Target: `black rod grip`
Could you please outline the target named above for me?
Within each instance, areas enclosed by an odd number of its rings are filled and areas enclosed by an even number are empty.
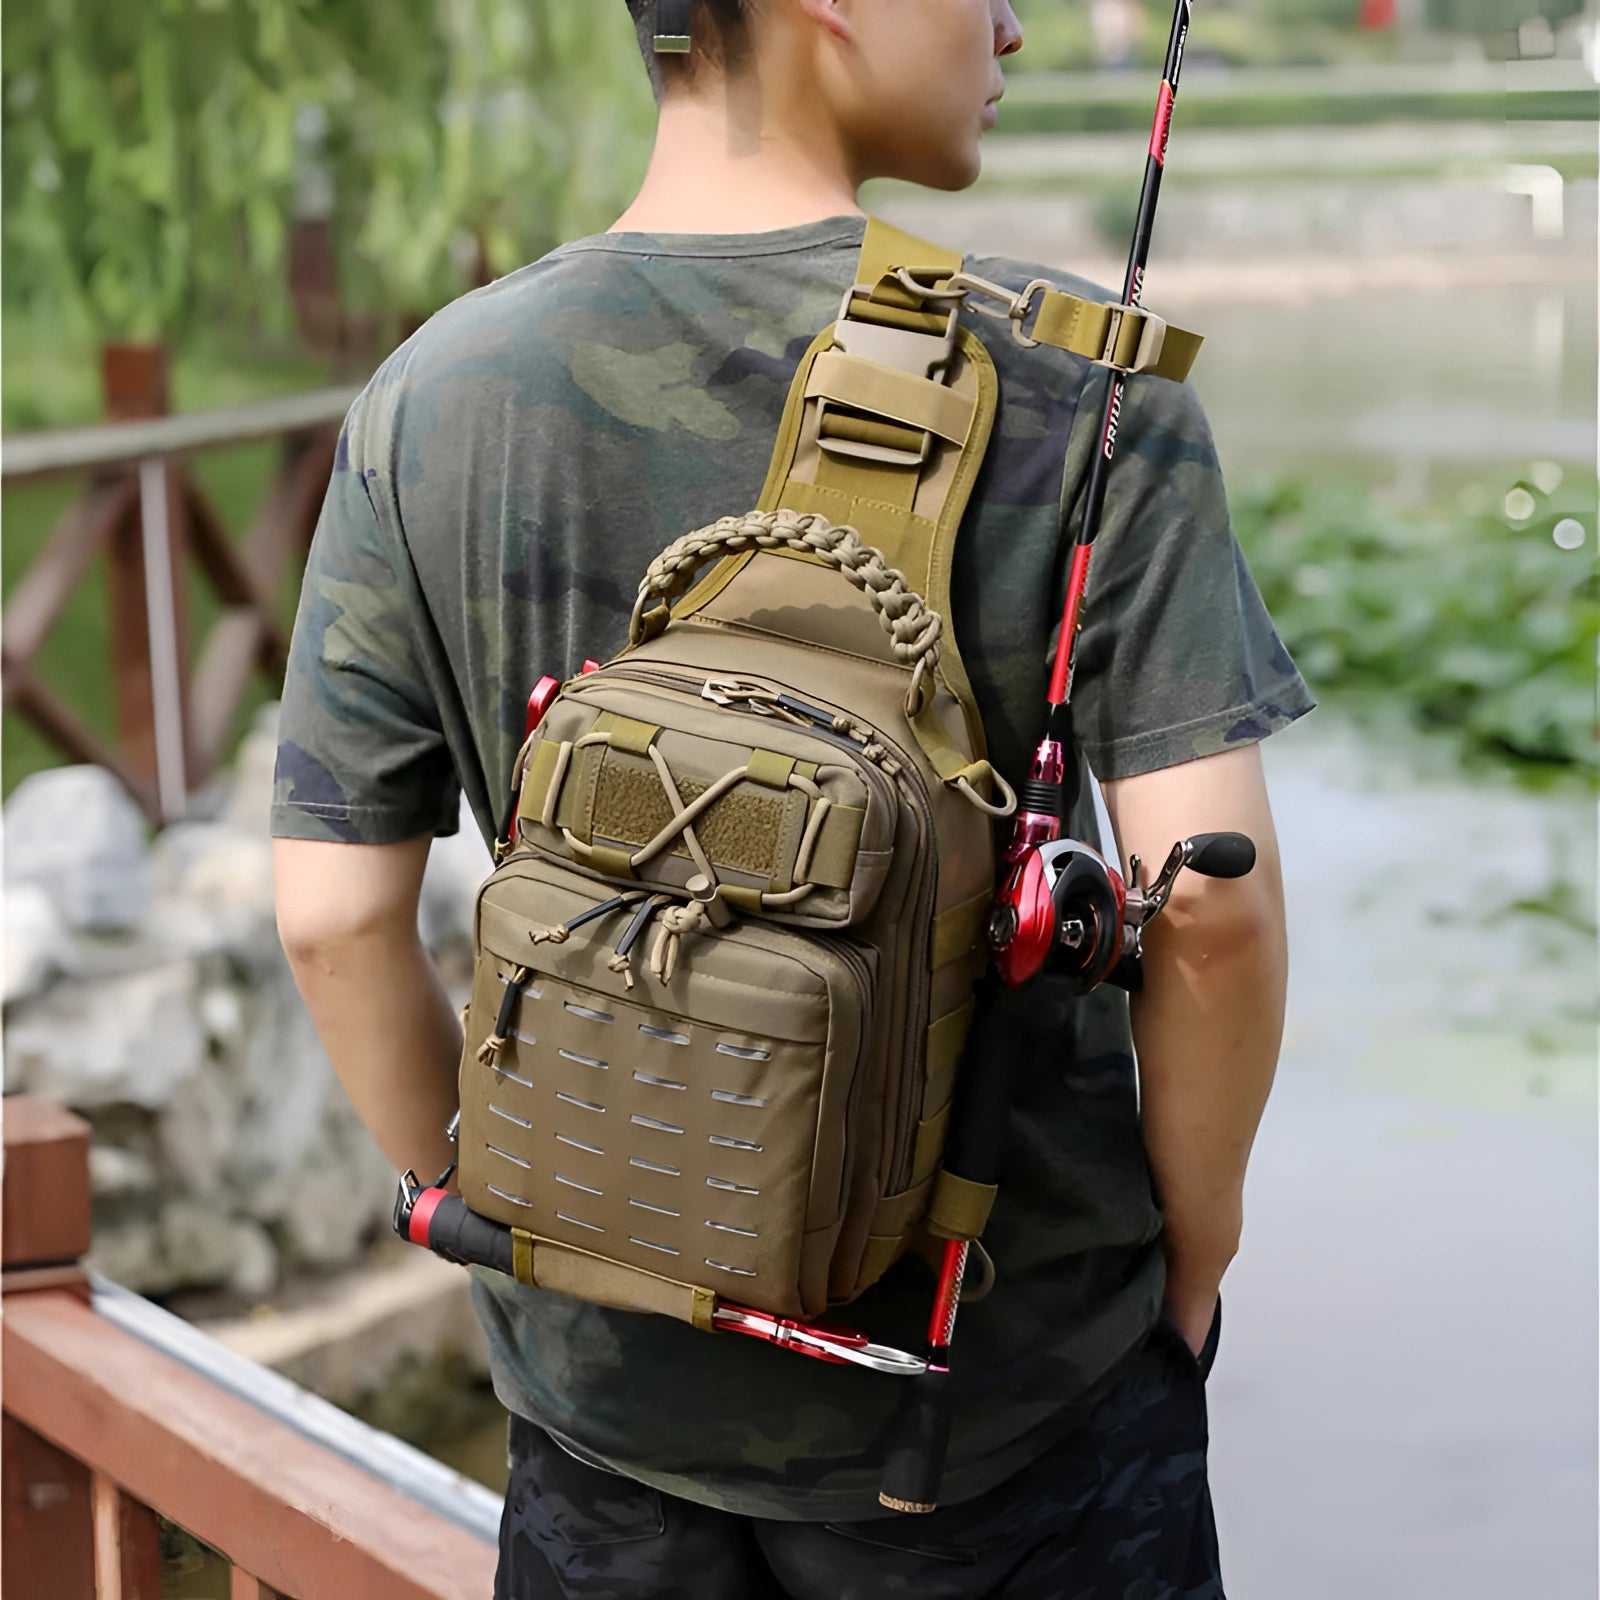
[[[1187,866],[1198,874],[1215,879],[1236,879],[1249,874],[1256,862],[1256,847],[1251,839],[1239,833],[1220,832],[1197,835],[1190,840],[1193,850]]]
[[[949,1371],[932,1369],[906,1382],[893,1424],[880,1487],[880,1502],[892,1510],[924,1514],[936,1509],[950,1434]]]
[[[513,1274],[513,1242],[510,1228],[473,1212],[459,1195],[451,1194],[439,1202],[428,1222],[428,1246],[434,1251],[460,1264],[483,1266],[508,1275]]]
[[[941,1164],[951,1175],[981,1185],[997,1184],[1009,1128],[1010,1096],[1008,1062],[1003,1055],[979,1068],[964,1063],[958,1079],[946,1147]]]

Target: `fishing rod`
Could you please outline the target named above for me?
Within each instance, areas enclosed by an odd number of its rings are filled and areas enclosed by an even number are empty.
[[[1145,887],[1138,856],[1132,857],[1128,881],[1089,843],[1060,837],[1077,795],[1077,764],[1068,762],[1069,709],[1093,548],[1099,533],[1127,383],[1128,371],[1113,365],[1087,485],[1083,520],[1073,545],[1058,641],[1048,688],[1046,729],[1024,783],[987,932],[995,966],[993,983],[1016,988],[1046,970],[1080,996],[1107,981],[1138,988],[1142,930],[1161,911],[1184,868],[1215,878],[1242,877],[1254,867],[1255,847],[1247,837],[1229,833],[1202,835],[1176,843],[1154,882]],[[926,1513],[936,1507],[950,1430],[950,1363],[955,1321],[973,1241],[947,1239],[927,1335],[926,1371],[907,1386],[894,1425],[880,1490],[880,1502],[891,1509]],[[997,1186],[1010,1113],[1009,1075],[1002,1061],[960,1073],[943,1167],[948,1175],[977,1187]],[[1121,300],[1108,331],[1106,350],[1113,353],[1127,311],[1139,309],[1193,0],[1176,0]]]

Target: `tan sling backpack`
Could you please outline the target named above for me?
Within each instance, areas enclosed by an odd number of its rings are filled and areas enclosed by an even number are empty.
[[[839,319],[818,337],[798,368],[760,506],[679,539],[645,573],[626,648],[613,660],[560,686],[516,764],[514,823],[478,899],[476,969],[460,1072],[459,1191],[472,1211],[512,1229],[512,1268],[520,1281],[622,1309],[667,1313],[711,1330],[719,1300],[801,1319],[858,1296],[898,1258],[919,1228],[957,1239],[980,1233],[994,1192],[939,1171],[955,1080],[986,951],[981,935],[996,876],[993,824],[1015,801],[986,760],[980,719],[949,623],[951,554],[997,411],[996,369],[983,343],[956,320],[963,301],[997,300],[1019,338],[1181,380],[1200,342],[1142,311],[1078,299],[1038,282],[1019,296],[961,272],[961,258],[873,221]]]

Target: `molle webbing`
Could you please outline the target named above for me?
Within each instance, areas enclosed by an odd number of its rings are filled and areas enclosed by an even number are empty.
[[[704,1288],[679,1282],[563,1244],[543,1239],[517,1227],[513,1231],[513,1274],[524,1286],[551,1290],[623,1310],[653,1312],[688,1322],[710,1333],[716,1295]]]

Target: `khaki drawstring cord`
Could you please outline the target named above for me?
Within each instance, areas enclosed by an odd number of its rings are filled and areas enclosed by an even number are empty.
[[[492,1067],[497,1065],[499,1055],[506,1045],[510,1036],[514,1010],[522,988],[531,975],[531,968],[519,965],[512,970],[493,1031],[483,1042],[476,1053],[476,1058],[483,1066]]]

